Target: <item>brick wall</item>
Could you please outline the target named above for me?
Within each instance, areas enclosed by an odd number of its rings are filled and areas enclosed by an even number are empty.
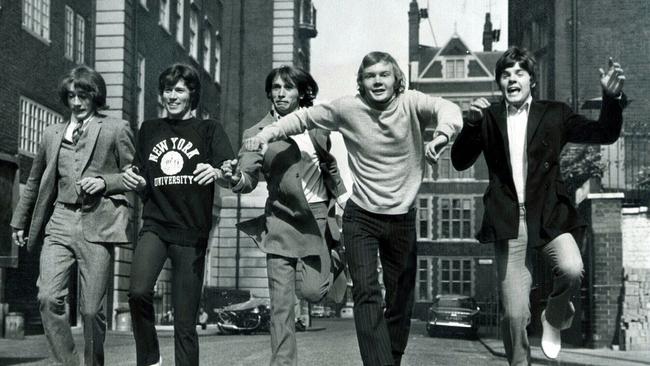
[[[590,194],[586,200],[581,204],[581,208],[590,226],[585,256],[585,279],[590,282],[590,291],[585,301],[584,308],[586,312],[587,324],[586,342],[588,346],[596,348],[609,346],[615,342],[617,334],[620,297],[622,292],[622,259],[621,207],[623,195],[618,193],[611,193],[607,194]]]
[[[619,343],[621,350],[650,350],[650,268],[632,268],[626,267],[624,273],[624,293],[621,314]]]
[[[623,244],[623,266],[633,268],[641,268],[650,269],[650,245],[648,245],[648,238],[650,238],[650,218],[647,207],[639,207],[635,208],[623,208],[622,222]]]

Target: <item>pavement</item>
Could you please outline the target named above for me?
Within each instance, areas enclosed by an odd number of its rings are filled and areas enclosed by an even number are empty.
[[[454,336],[429,337],[426,333],[424,322],[414,320],[408,345],[403,362],[403,366],[462,365],[503,366],[507,364],[502,343],[499,339],[480,334],[477,341]],[[299,365],[312,365],[361,366],[361,362],[352,319],[316,319],[307,332],[298,332]],[[268,364],[270,354],[268,333],[248,335],[222,335],[213,324],[204,330],[197,328],[201,347],[201,365],[256,366]],[[546,360],[539,347],[539,339],[531,339],[533,365],[550,365],[629,366],[650,365],[650,351],[620,351],[609,349],[590,349],[565,346],[557,360]],[[0,365],[42,366],[51,365],[47,343],[44,335],[28,335],[22,340],[0,338]],[[106,365],[135,366],[135,350],[132,332],[109,331],[105,345]],[[169,326],[163,326],[158,328],[161,351],[165,366],[173,365],[173,329]],[[73,330],[78,347],[82,351],[83,339],[80,327]]]
[[[647,351],[622,351],[609,348],[590,349],[564,345],[557,359],[553,360],[547,359],[541,350],[539,337],[529,339],[531,346],[531,358],[534,365],[551,365],[574,366],[631,366],[650,365],[650,344]],[[501,340],[479,334],[479,340],[489,352],[496,356],[506,358],[504,347]]]

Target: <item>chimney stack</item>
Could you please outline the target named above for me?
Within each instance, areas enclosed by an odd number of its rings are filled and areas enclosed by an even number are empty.
[[[420,13],[418,4],[416,0],[412,0],[409,6],[408,19],[409,17],[409,62],[417,61],[418,57],[419,41],[419,35]]]
[[[485,16],[485,21],[483,35],[483,51],[487,52],[492,51],[493,35],[492,23],[490,18],[490,14],[488,11]]]

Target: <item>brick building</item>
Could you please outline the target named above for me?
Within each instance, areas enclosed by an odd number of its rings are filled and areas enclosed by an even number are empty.
[[[601,149],[606,167],[603,184],[608,189],[624,191],[626,204],[645,203],[649,196],[638,188],[636,175],[641,167],[650,165],[650,159],[647,153],[650,149],[650,124],[648,120],[650,106],[643,102],[649,91],[650,76],[645,59],[649,51],[650,14],[648,1],[638,0],[626,1],[616,8],[608,7],[609,2],[602,0],[588,1],[572,1],[550,0],[538,1],[527,0],[523,1],[509,1],[509,44],[525,47],[533,51],[539,63],[537,98],[565,101],[576,111],[596,117],[599,109],[600,87],[598,81],[598,67],[606,68],[608,56],[620,62],[625,71],[627,78],[624,90],[631,102],[624,112],[624,133],[616,144]]]
[[[0,64],[7,73],[0,88],[3,103],[0,114],[2,146],[0,150],[0,185],[6,185],[12,175],[11,164],[18,165],[20,186],[25,183],[44,125],[65,120],[67,112],[59,102],[57,90],[60,78],[75,65],[84,64],[93,67],[103,75],[107,84],[107,114],[129,121],[135,131],[142,121],[162,115],[163,109],[158,98],[157,81],[159,73],[176,61],[192,64],[201,74],[202,98],[196,114],[203,117],[219,118],[222,7],[222,1],[193,0],[23,0],[0,3],[0,41],[3,46]],[[38,253],[30,254],[20,252],[18,268],[7,271],[6,291],[0,291],[0,303],[3,292],[9,300],[10,311],[25,311],[28,325],[37,327],[40,322],[37,309],[35,284],[38,273]],[[114,323],[115,309],[126,306],[132,246],[115,248],[114,276],[109,285],[106,308],[110,324]],[[156,287],[156,303],[158,314],[170,308],[169,270],[165,268]],[[71,323],[78,324],[76,308],[77,299],[74,280],[70,296]],[[6,204],[2,202],[0,219],[6,221],[2,229],[7,228],[12,209],[5,210]],[[2,230],[0,248],[11,247],[9,235]],[[12,259],[1,252],[0,259],[10,263]]]
[[[77,0],[24,0],[20,1],[3,1],[0,5],[0,43],[2,47],[0,54],[0,67],[4,71],[0,87],[0,186],[4,192],[14,192],[13,199],[18,198],[19,184],[26,180],[45,125],[62,121],[68,112],[61,103],[58,96],[58,89],[61,76],[78,64],[94,65],[94,13],[95,1]],[[19,253],[11,243],[9,223],[13,209],[11,195],[5,193],[0,200],[0,267],[12,267],[7,269],[0,268],[0,303],[6,302],[10,311],[25,311],[27,328],[40,323],[36,300],[39,253],[28,253],[22,248]]]
[[[294,65],[309,70],[310,60],[310,40],[317,35],[316,24],[316,11],[311,0],[276,0],[270,1],[256,0],[250,1],[224,0],[223,49],[224,60],[222,70],[223,79],[221,103],[221,117],[233,146],[239,147],[243,131],[259,121],[269,111],[270,105],[264,90],[264,81],[271,68],[285,64]],[[235,223],[262,214],[267,192],[265,184],[261,181],[256,190],[246,195],[235,195],[228,190],[221,190],[221,215],[213,231],[207,266],[206,286],[247,290],[257,296],[268,297],[268,285],[265,254],[259,250],[252,240],[235,229]]]
[[[437,294],[462,294],[474,296],[482,306],[484,314],[490,314],[492,323],[496,321],[495,313],[498,300],[495,295],[496,281],[496,269],[493,259],[493,249],[491,245],[480,245],[474,236],[480,225],[483,215],[482,196],[488,181],[487,168],[482,156],[472,168],[462,172],[456,171],[451,164],[448,148],[435,167],[428,166],[417,201],[418,272],[417,277],[415,314],[421,318]],[[486,37],[483,51],[477,52],[470,51],[461,38],[455,35],[441,47],[431,47],[419,44],[419,32],[420,14],[416,1],[411,1],[409,13],[409,86],[430,95],[442,97],[457,103],[466,114],[472,100],[479,97],[495,100],[500,94],[493,75],[494,65],[501,53],[492,51],[492,32],[488,14],[486,21]],[[425,140],[430,140],[433,131],[426,131]]]

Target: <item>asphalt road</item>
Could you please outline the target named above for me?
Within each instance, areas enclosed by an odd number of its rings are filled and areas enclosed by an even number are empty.
[[[360,366],[362,363],[359,355],[353,320],[349,319],[315,319],[311,330],[298,333],[299,365],[317,365]],[[408,346],[404,359],[403,365],[448,365],[452,366],[465,365],[506,365],[505,359],[491,355],[479,341],[450,336],[432,338],[426,335],[423,322],[414,321]],[[213,327],[206,331],[201,331],[200,336],[201,365],[223,365],[262,366],[267,365],[270,357],[269,333],[249,335],[219,335]],[[36,366],[51,365],[48,355],[47,344],[43,335],[35,335],[20,341],[0,339],[0,365],[25,365]],[[106,365],[135,365],[135,347],[131,333],[109,332],[105,347]],[[169,366],[173,365],[173,337],[171,331],[159,331],[163,365]],[[79,350],[83,352],[81,334],[76,334]]]

